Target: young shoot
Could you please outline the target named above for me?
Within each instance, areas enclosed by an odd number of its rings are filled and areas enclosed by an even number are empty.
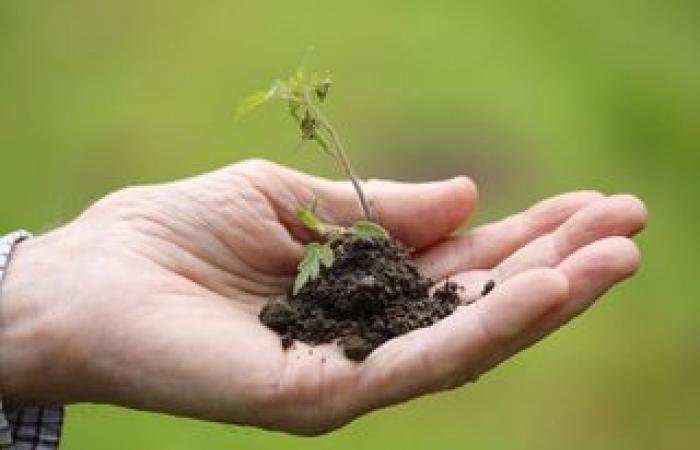
[[[313,141],[323,152],[334,160],[352,183],[365,218],[356,222],[349,228],[323,223],[314,213],[313,208],[297,208],[297,216],[307,229],[315,233],[317,240],[306,245],[304,256],[298,266],[298,272],[293,288],[293,295],[297,295],[308,282],[318,277],[322,268],[331,268],[335,259],[331,243],[344,235],[349,234],[371,238],[388,238],[388,233],[374,219],[360,182],[351,165],[344,147],[336,130],[324,114],[321,107],[328,95],[332,82],[329,74],[321,75],[315,73],[307,74],[301,66],[288,78],[275,80],[269,89],[256,92],[241,103],[236,112],[237,119],[271,100],[279,100],[286,103],[290,114],[298,126],[301,136],[302,142]]]
[[[335,161],[351,182],[357,195],[365,220],[374,221],[371,209],[359,180],[350,162],[345,149],[337,131],[324,114],[321,107],[326,100],[330,89],[333,84],[329,74],[322,75],[315,73],[307,74],[302,66],[286,79],[276,79],[269,89],[259,91],[244,100],[239,106],[236,112],[236,118],[240,118],[263,104],[273,100],[280,100],[287,103],[289,112],[298,126],[303,142],[312,141],[316,143],[321,150]]]

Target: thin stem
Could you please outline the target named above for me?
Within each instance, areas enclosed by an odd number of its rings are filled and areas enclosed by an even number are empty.
[[[353,169],[350,163],[344,148],[337,132],[320,110],[315,106],[311,100],[307,90],[304,90],[304,98],[308,108],[311,109],[316,119],[323,128],[328,134],[337,154],[336,160],[338,161],[350,180],[357,194],[364,216],[366,220],[373,221],[373,215],[366,198],[358,178]]]
[[[329,124],[325,124],[335,144],[341,164],[348,176],[357,194],[366,219],[372,221],[373,219],[373,215],[365,196],[365,195],[358,178],[351,166],[346,153],[342,145],[334,128]]]

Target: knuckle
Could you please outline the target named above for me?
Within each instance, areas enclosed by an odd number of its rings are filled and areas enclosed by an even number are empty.
[[[259,158],[251,158],[232,164],[234,165],[229,166],[236,171],[242,171],[251,173],[269,173],[278,170],[279,166],[277,164],[267,160]]]

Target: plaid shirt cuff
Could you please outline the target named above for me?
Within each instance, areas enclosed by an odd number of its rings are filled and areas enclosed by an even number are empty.
[[[62,406],[54,406],[50,407],[28,407],[8,412],[5,418],[0,411],[0,448],[11,450],[54,450],[58,448],[60,439],[64,411]]]
[[[62,406],[38,407],[28,407],[9,411],[4,415],[1,399],[0,401],[0,449],[15,450],[54,450],[58,448],[61,433],[64,411]],[[0,238],[0,281],[1,283],[14,245],[30,237],[29,232],[19,231]]]

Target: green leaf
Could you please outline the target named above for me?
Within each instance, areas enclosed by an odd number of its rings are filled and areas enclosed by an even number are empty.
[[[333,267],[334,259],[334,253],[329,244],[323,244],[319,250],[319,257],[321,264],[327,268]]]
[[[312,242],[305,247],[305,254],[298,266],[298,273],[293,286],[293,295],[297,295],[306,283],[313,280],[319,276],[321,265],[330,268],[334,261],[334,255],[332,250],[328,244],[321,244],[316,242]]]
[[[243,100],[238,106],[236,110],[234,118],[237,120],[251,112],[263,104],[268,100],[267,91],[258,91]]]
[[[351,228],[352,233],[361,236],[370,238],[374,237],[383,238],[387,238],[389,235],[387,231],[381,226],[377,223],[365,220],[362,220],[355,222]]]
[[[277,79],[267,91],[260,90],[243,100],[238,106],[234,118],[237,120],[253,111],[263,104],[273,99],[280,98],[283,87],[282,83]]]
[[[310,275],[309,275],[308,271],[300,271],[297,275],[297,276],[294,283],[293,290],[293,295],[296,296],[303,287],[309,280]]]

